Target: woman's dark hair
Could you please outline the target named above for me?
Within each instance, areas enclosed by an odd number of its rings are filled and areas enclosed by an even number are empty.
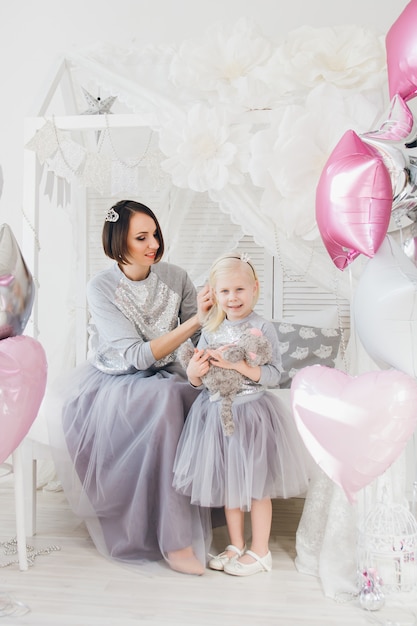
[[[115,260],[119,263],[125,264],[129,264],[127,258],[128,254],[127,245],[127,238],[131,216],[135,213],[141,213],[149,216],[154,220],[156,229],[156,237],[159,243],[159,247],[155,257],[155,263],[161,260],[164,253],[164,241],[160,225],[154,213],[147,206],[135,201],[129,200],[123,200],[116,203],[109,211],[115,211],[120,217],[115,221],[105,221],[102,232],[102,243],[105,254],[110,258]]]

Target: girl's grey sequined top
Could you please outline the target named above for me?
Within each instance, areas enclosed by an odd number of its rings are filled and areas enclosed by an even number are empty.
[[[255,393],[266,388],[274,388],[279,386],[279,382],[281,378],[282,364],[281,353],[279,349],[279,342],[277,334],[273,324],[254,312],[242,320],[234,321],[230,321],[226,319],[222,322],[218,329],[212,332],[203,331],[198,344],[199,349],[203,349],[209,345],[219,346],[233,343],[237,341],[245,330],[252,327],[260,329],[270,342],[272,349],[272,359],[269,364],[261,366],[261,377],[257,383],[245,377],[241,390],[238,395],[244,395],[250,393]]]
[[[152,266],[149,276],[141,281],[133,281],[127,278],[116,264],[93,277],[87,285],[87,298],[91,317],[89,327],[89,344],[88,359],[98,369],[109,374],[125,374],[148,369],[152,367],[161,368],[175,360],[175,352],[156,362],[151,350],[150,340],[173,330],[177,325],[193,316],[196,312],[196,290],[187,273],[181,268],[175,265],[160,262]],[[199,338],[195,336],[194,343]]]

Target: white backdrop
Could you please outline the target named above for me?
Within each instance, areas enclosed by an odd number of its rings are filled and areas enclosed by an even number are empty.
[[[0,203],[0,223],[7,222],[12,228],[18,241],[21,237],[22,213],[23,147],[23,121],[25,117],[36,116],[61,60],[80,48],[101,42],[123,47],[133,43],[143,46],[150,44],[176,44],[189,39],[196,39],[212,24],[234,25],[240,17],[247,17],[257,24],[264,35],[276,43],[281,42],[290,31],[304,25],[320,27],[352,24],[374,29],[377,34],[385,35],[407,4],[409,0],[353,0],[343,2],[338,0],[225,0],[101,0],[3,0],[0,4],[0,43],[2,52],[0,59],[1,92],[0,103],[0,165],[3,170],[4,185]],[[47,225],[58,255],[52,260],[62,282],[66,282],[59,262],[60,242],[66,238],[58,223],[52,221]],[[35,439],[46,440],[46,432],[38,422],[38,432],[32,432]],[[61,298],[65,307],[65,289]],[[61,295],[56,289],[51,296]],[[56,110],[56,116],[64,112]],[[43,302],[46,307],[51,303]]]
[[[0,15],[0,38],[1,46],[0,65],[1,87],[0,110],[0,164],[3,170],[4,185],[0,205],[0,223],[9,222],[19,242],[21,236],[22,206],[23,118],[37,114],[60,60],[70,52],[97,42],[108,42],[124,46],[132,42],[145,45],[149,43],[177,43],[186,39],[198,37],[212,23],[232,24],[245,15],[257,23],[265,36],[277,42],[281,41],[287,32],[302,25],[325,26],[355,24],[375,29],[376,33],[385,34],[407,4],[408,0],[392,0],[385,2],[378,0],[352,0],[346,3],[330,0],[229,0],[105,0],[15,0],[1,2]]]

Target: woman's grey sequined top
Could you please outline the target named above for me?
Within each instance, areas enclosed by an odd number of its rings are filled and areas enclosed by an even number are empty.
[[[93,277],[87,285],[87,297],[91,318],[89,326],[89,348],[88,359],[98,369],[109,374],[125,374],[154,367],[160,368],[175,360],[175,353],[155,362],[149,341],[176,328],[178,324],[192,317],[196,312],[196,290],[187,273],[181,268],[175,265],[160,262],[152,266],[147,278],[141,281],[133,281],[127,278],[116,264]]]

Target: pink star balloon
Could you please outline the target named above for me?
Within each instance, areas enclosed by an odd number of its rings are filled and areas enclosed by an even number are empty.
[[[417,39],[416,35],[417,13],[417,0],[411,0],[389,30],[386,37],[387,68],[389,89],[391,99],[395,94],[399,94],[405,101],[415,97],[417,92]]]
[[[353,130],[349,130],[341,138],[326,163],[318,183],[316,193],[316,219],[323,242],[336,267],[343,270],[361,253],[369,257],[374,255],[386,235],[390,219],[392,203],[392,187],[390,175],[377,149],[363,142]]]

